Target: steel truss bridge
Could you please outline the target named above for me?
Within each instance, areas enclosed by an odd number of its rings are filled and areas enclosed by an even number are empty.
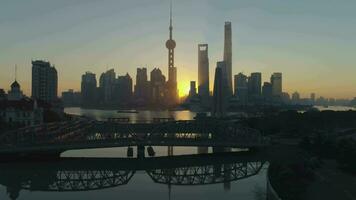
[[[5,133],[0,135],[0,155],[9,155],[14,154],[18,155],[37,154],[51,154],[58,155],[62,152],[67,150],[96,148],[115,147],[136,146],[140,147],[149,146],[199,146],[222,147],[256,148],[268,145],[268,141],[259,131],[249,128],[241,126],[234,122],[214,119],[179,121],[164,121],[155,120],[149,123],[131,123],[120,120],[110,120],[103,122],[83,119],[72,121],[48,124],[32,127],[28,127]]]
[[[141,159],[119,158],[108,159],[92,158],[76,158],[66,159],[64,158],[54,162],[20,163],[0,164],[0,184],[6,186],[9,194],[12,198],[17,198],[21,190],[58,192],[68,192],[96,190],[115,187],[122,185],[128,184],[131,179],[137,171],[145,171],[155,183],[170,185],[205,185],[231,182],[257,175],[264,165],[264,161],[257,160],[249,155],[240,157],[239,153],[225,153],[227,154],[209,155],[198,155],[150,158]]]

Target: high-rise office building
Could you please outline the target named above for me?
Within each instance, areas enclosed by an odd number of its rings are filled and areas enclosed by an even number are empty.
[[[248,80],[248,90],[249,102],[252,101],[258,101],[261,97],[261,87],[262,77],[261,73],[257,72],[253,73],[251,73],[251,75]]]
[[[217,65],[215,72],[214,84],[213,97],[213,105],[212,110],[213,116],[217,117],[221,117],[225,116],[227,107],[227,101],[228,97],[227,92],[228,88],[227,87],[227,79],[223,72],[226,68],[226,63],[227,62],[223,61],[222,62],[218,62]]]
[[[173,32],[172,17],[172,3],[171,1],[170,12],[170,19],[169,34],[169,38],[166,43],[166,47],[168,50],[168,72],[167,91],[166,89],[167,95],[167,100],[166,104],[174,104],[178,103],[178,99],[177,80],[177,69],[174,65],[174,50],[176,46],[176,43],[172,36]]]
[[[113,97],[114,85],[116,77],[116,73],[115,73],[114,69],[111,69],[101,74],[99,81],[100,100],[101,103],[106,105],[110,105],[115,104]]]
[[[262,96],[265,101],[269,101],[271,100],[273,95],[272,96],[273,86],[272,84],[268,82],[264,82],[263,86],[262,87]]]
[[[198,93],[201,98],[202,104],[204,106],[208,106],[209,104],[210,91],[209,90],[209,67],[208,48],[208,44],[199,44],[198,47]]]
[[[226,63],[226,69],[224,70],[226,74],[222,74],[225,76],[227,76],[228,87],[227,91],[227,95],[231,96],[233,92],[232,91],[232,33],[231,22],[225,22],[224,39],[224,60]]]
[[[51,102],[55,101],[58,97],[57,95],[58,89],[58,78],[57,71],[53,65],[52,67],[49,62],[38,60],[32,62],[32,98],[35,99],[42,100],[47,102]]]
[[[85,107],[95,106],[97,102],[97,82],[95,73],[87,72],[86,73],[82,75],[81,86],[81,93],[82,97],[81,104],[84,108]]]
[[[270,79],[272,86],[272,95],[275,97],[281,97],[282,93],[282,73],[273,73],[271,77],[271,81]]]
[[[189,97],[193,97],[197,95],[196,86],[196,82],[195,81],[191,81],[190,84],[190,86]]]
[[[234,81],[235,95],[238,99],[241,104],[246,104],[248,101],[248,80],[247,76],[242,73],[240,73],[234,76]]]
[[[132,79],[128,73],[126,75],[122,76],[118,76],[116,80],[115,81],[114,87],[113,98],[116,103],[120,105],[126,105],[130,103],[131,103],[131,101],[133,93],[132,89],[133,89],[132,83]]]
[[[162,101],[164,101],[166,90],[165,86],[166,80],[165,76],[164,76],[159,68],[155,68],[151,71],[150,76],[151,94],[151,102],[155,104],[160,104],[165,103]]]
[[[149,85],[147,73],[147,69],[145,68],[137,68],[136,81],[134,96],[135,96],[135,102],[139,103],[140,104],[145,104],[149,98]]]

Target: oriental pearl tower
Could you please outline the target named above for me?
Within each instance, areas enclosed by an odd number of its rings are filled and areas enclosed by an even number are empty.
[[[169,105],[173,105],[177,103],[178,103],[178,99],[177,82],[177,70],[175,66],[174,65],[174,50],[176,46],[176,42],[173,40],[172,33],[173,29],[172,22],[172,0],[170,3],[170,19],[169,34],[169,38],[166,43],[166,47],[168,50],[168,72],[167,91],[167,102]]]

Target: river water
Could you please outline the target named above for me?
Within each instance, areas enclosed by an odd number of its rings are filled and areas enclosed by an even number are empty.
[[[40,199],[65,200],[123,199],[138,200],[146,199],[169,200],[194,200],[198,199],[211,200],[217,199],[222,200],[239,199],[250,200],[265,199],[266,187],[266,170],[269,164],[258,161],[239,160],[239,153],[233,153],[228,156],[214,155],[212,148],[182,147],[173,147],[173,157],[167,158],[168,152],[168,147],[153,147],[156,154],[154,158],[149,158],[143,161],[139,161],[135,158],[127,159],[127,148],[112,148],[68,151],[63,153],[61,161],[46,163],[28,163],[0,164],[0,199],[17,199],[36,200]],[[98,120],[104,120],[108,118],[128,118],[132,121],[152,120],[154,118],[168,118],[172,117],[177,120],[186,120],[193,119],[196,113],[188,111],[141,111],[137,113],[118,113],[114,111],[92,110],[76,108],[66,108],[65,112],[69,114],[82,115],[94,118]],[[134,148],[134,154],[138,151]]]

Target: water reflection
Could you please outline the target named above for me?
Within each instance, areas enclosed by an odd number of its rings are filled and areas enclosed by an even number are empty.
[[[258,174],[265,162],[248,159],[240,153],[226,153],[228,154],[193,155],[139,159],[121,158],[63,158],[55,162],[19,163],[9,163],[0,165],[0,184],[6,187],[7,194],[10,199],[17,199],[20,195],[21,190],[49,192],[75,192],[97,190],[108,188],[118,187],[129,183],[136,173],[145,173],[152,179],[152,183],[163,184],[169,187],[176,185],[195,186],[200,185],[223,184],[225,189],[229,191],[231,182],[237,181]]]

